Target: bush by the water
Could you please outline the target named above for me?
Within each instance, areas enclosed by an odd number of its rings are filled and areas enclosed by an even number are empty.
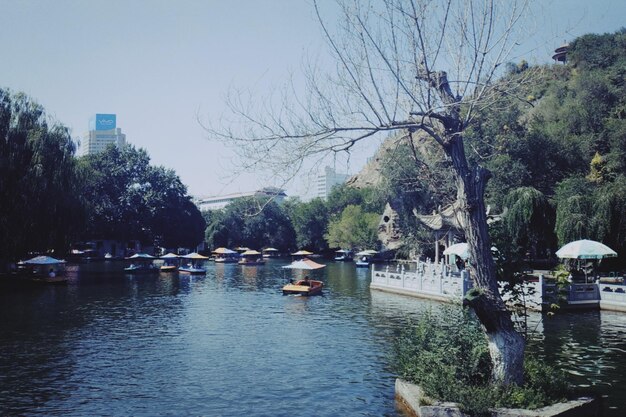
[[[421,386],[427,396],[435,400],[457,402],[463,411],[475,415],[488,415],[488,409],[500,407],[534,409],[555,403],[566,399],[569,387],[563,374],[556,369],[528,355],[525,359],[525,381],[523,386],[511,386],[505,387],[493,384],[490,380],[492,366],[484,333],[477,319],[468,311],[459,307],[446,306],[439,313],[427,312],[415,323],[411,323],[401,333],[394,343],[394,364],[396,373],[403,379]]]

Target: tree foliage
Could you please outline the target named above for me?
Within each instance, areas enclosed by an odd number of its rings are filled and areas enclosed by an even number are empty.
[[[345,184],[334,186],[328,197],[326,203],[329,216],[334,219],[340,216],[344,209],[350,205],[354,205],[362,207],[364,211],[371,212],[377,212],[381,213],[384,208],[385,202],[385,195],[380,188],[368,187],[358,188]]]
[[[150,159],[146,151],[129,145],[120,149],[111,145],[103,152],[86,156],[81,160],[83,173],[86,180],[84,191],[89,213],[85,238],[111,239],[124,241],[138,240],[145,244],[171,248],[182,247],[194,247],[202,241],[205,227],[205,222],[200,212],[187,194],[187,190],[174,171],[150,165]]]
[[[533,68],[538,76],[533,84],[524,84],[522,95],[501,97],[497,105],[498,112],[489,109],[477,115],[467,133],[482,161],[494,173],[486,194],[487,201],[496,212],[515,204],[508,195],[512,190],[533,188],[545,196],[557,214],[553,227],[545,223],[542,233],[552,250],[572,240],[586,238],[603,241],[619,253],[625,253],[623,211],[623,178],[626,174],[626,69],[625,31],[621,30],[613,34],[583,36],[571,42],[567,65],[554,65],[509,71],[505,78],[515,79]],[[501,235],[502,242],[518,242],[520,252],[534,252],[532,241],[519,240],[518,231],[515,227],[507,227]]]
[[[11,260],[24,256],[29,252],[41,252],[52,251],[63,254],[80,229],[84,215],[80,194],[80,183],[74,156],[75,146],[66,127],[50,121],[42,107],[24,94],[15,94],[0,88],[0,201],[0,257]]]
[[[331,221],[328,226],[328,232],[326,238],[330,247],[348,249],[370,249],[378,247],[377,227],[381,216],[377,213],[372,213],[364,212],[361,206],[353,205],[348,205],[342,212],[340,218]]]
[[[205,217],[207,221],[206,240],[209,246],[214,249],[218,247],[237,247],[242,246],[257,249],[268,247],[274,247],[285,253],[294,248],[296,235],[286,210],[274,201],[267,202],[256,198],[247,198],[234,201],[222,210],[206,212]]]
[[[505,229],[508,242],[513,250],[508,253],[515,252],[521,259],[527,251],[533,251],[530,255],[544,257],[547,249],[552,247],[553,243],[550,239],[551,234],[546,232],[554,229],[554,210],[545,195],[533,187],[520,187],[509,192],[503,202],[507,211],[503,217],[503,225]]]
[[[288,202],[287,207],[296,235],[296,247],[309,250],[316,252],[323,252],[329,249],[325,237],[327,232],[329,219],[329,211],[326,203],[320,198],[315,198],[307,202],[302,202],[296,199]]]

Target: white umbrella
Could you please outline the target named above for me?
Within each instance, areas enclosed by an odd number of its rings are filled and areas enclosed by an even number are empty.
[[[65,261],[54,258],[47,256],[38,256],[31,259],[21,262],[19,263],[21,264],[34,265],[49,265],[56,264],[65,263]]]
[[[567,244],[560,248],[556,253],[557,257],[561,258],[578,259],[602,259],[608,257],[616,257],[617,253],[607,246],[599,242],[590,240],[578,240]]]
[[[468,259],[469,257],[469,248],[468,244],[464,242],[465,243],[457,243],[450,246],[446,249],[444,250],[443,254],[446,255],[454,255],[458,256],[463,259]]]
[[[155,259],[155,257],[148,254],[142,253],[138,253],[126,258],[127,259]]]
[[[305,259],[297,261],[294,262],[289,265],[285,266],[282,268],[291,269],[314,270],[323,268],[327,265],[320,264],[313,261],[305,258]]]
[[[293,256],[304,256],[313,255],[313,253],[305,250],[301,250],[297,252],[290,254]]]
[[[181,258],[197,260],[201,260],[208,259],[208,257],[201,255],[195,252],[182,256],[181,257]]]

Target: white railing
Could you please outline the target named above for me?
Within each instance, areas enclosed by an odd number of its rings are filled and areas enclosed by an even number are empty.
[[[471,287],[471,280],[467,271],[456,272],[456,268],[442,263],[435,263],[428,260],[416,262],[415,271],[410,271],[403,265],[398,265],[394,267],[387,266],[382,269],[372,268],[371,289],[383,290],[439,300],[454,301],[460,301]],[[558,288],[556,284],[546,283],[542,275],[538,280],[524,283],[523,290],[526,295],[527,306],[531,309],[541,309],[543,305],[548,305],[559,301],[559,296],[565,296],[567,306],[581,308],[598,308],[626,312],[626,286],[617,284],[588,283],[584,284],[573,283],[564,288]],[[503,294],[505,301],[511,295]]]
[[[465,270],[460,273],[453,272],[449,266],[442,263],[437,264],[429,261],[424,262],[420,261],[416,263],[416,272],[408,271],[403,265],[399,265],[395,268],[386,266],[384,270],[377,270],[373,268],[372,273],[371,288],[378,289],[425,296],[429,298],[457,300],[461,300],[469,285],[469,275]]]

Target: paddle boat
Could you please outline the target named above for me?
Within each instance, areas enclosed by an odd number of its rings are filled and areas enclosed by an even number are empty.
[[[323,286],[323,282],[315,280],[310,280],[307,276],[305,279],[296,281],[296,282],[287,284],[283,288],[283,295],[287,295],[291,294],[305,296],[309,296],[318,295],[322,293]]]
[[[295,281],[291,280],[288,284],[284,285],[282,289],[283,295],[288,295],[292,294],[296,295],[307,296],[318,295],[322,293],[323,286],[323,282],[318,280],[310,280],[307,274],[304,279]],[[317,270],[325,267],[325,265],[317,263],[307,258],[301,260],[295,261],[289,265],[282,267],[286,269],[307,270]]]
[[[18,274],[34,282],[58,284],[67,282],[67,278],[65,275],[65,260],[61,260],[47,256],[36,256],[36,257],[18,263]]]
[[[160,268],[153,264],[155,257],[144,253],[137,253],[125,259],[131,260],[131,264],[128,267],[124,268],[124,271],[129,274],[135,274],[158,273]]]
[[[235,251],[222,247],[216,249],[211,253],[215,255],[215,263],[237,263],[239,260],[239,254]]]
[[[241,265],[248,266],[264,265],[265,263],[262,253],[255,250],[248,250],[241,253],[241,258],[238,263]]]
[[[280,255],[279,250],[275,248],[270,247],[262,250],[263,256],[265,258],[278,258]]]
[[[311,257],[315,254],[306,250],[300,250],[294,253],[291,253],[291,255],[295,261],[303,259],[306,257]]]
[[[195,252],[192,253],[187,255],[182,256],[179,258],[189,260],[188,264],[182,265],[178,268],[179,272],[184,274],[199,275],[206,275],[206,269],[202,265],[203,262],[209,258],[199,254]]]
[[[335,261],[352,261],[352,252],[349,250],[340,249],[335,252],[336,254],[334,258]]]
[[[374,262],[374,258],[378,253],[377,251],[373,250],[364,250],[366,251],[361,251],[356,254],[357,258],[355,262],[356,267],[362,267],[367,268],[371,264]]]
[[[165,273],[172,272],[178,272],[178,263],[179,256],[175,254],[170,252],[165,255],[159,257],[165,261],[160,267],[160,271]]]

